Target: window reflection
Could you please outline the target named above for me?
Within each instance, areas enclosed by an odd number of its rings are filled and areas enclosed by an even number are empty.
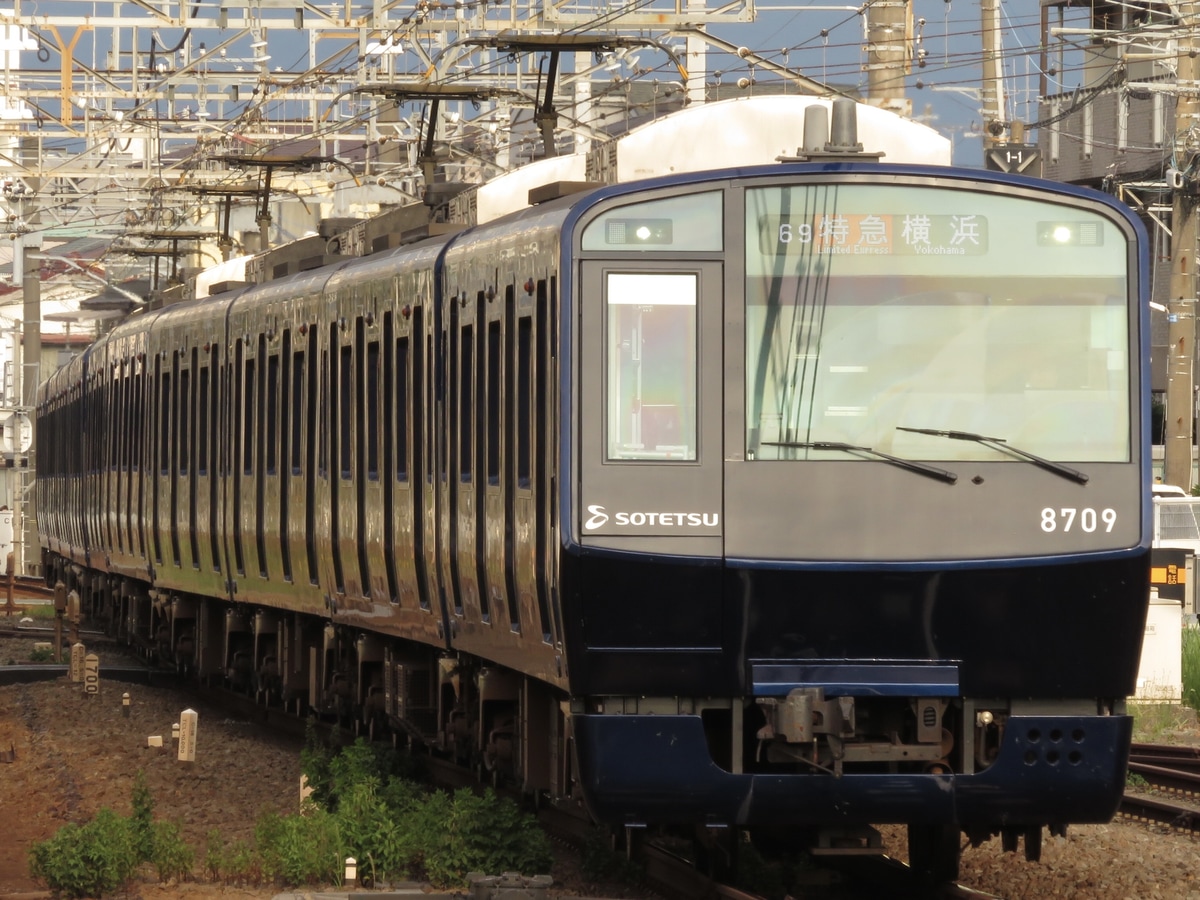
[[[607,380],[608,458],[614,460],[653,459],[696,460],[696,328],[697,276],[693,274],[646,273],[609,273],[606,280],[608,376]]]
[[[746,296],[747,452],[755,459],[805,458],[815,451],[764,443],[843,442],[868,446],[912,459],[1002,461],[1004,456],[979,444],[898,431],[899,426],[970,431],[1000,438],[1052,460],[1123,461],[1130,457],[1128,291],[1124,237],[1113,224],[1095,215],[1010,196],[905,187],[827,186],[748,191]],[[1039,224],[1069,214],[1082,221],[1084,240],[1066,246],[1039,239]],[[925,244],[917,244],[904,226],[920,215],[930,226]],[[847,223],[841,234],[824,225],[834,220]],[[971,223],[971,242],[963,238],[963,221]],[[869,223],[877,240],[867,243]]]

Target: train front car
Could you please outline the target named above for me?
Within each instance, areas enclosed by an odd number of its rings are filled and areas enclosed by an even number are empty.
[[[1121,796],[1131,725],[1123,701],[1133,692],[1149,595],[1145,231],[1122,206],[1095,192],[980,172],[828,162],[692,176],[599,192],[569,219],[563,254],[571,274],[568,412],[573,440],[563,451],[564,591],[577,749],[587,798],[597,816],[617,824],[673,822],[756,828],[801,827],[831,843],[869,823],[905,823],[915,865],[941,877],[957,871],[960,831],[976,842],[996,834],[1036,859],[1043,827],[1109,820]]]

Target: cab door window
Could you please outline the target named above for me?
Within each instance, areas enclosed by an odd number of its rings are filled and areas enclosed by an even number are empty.
[[[632,273],[608,272],[606,277],[607,429],[607,459],[612,460],[671,460],[694,461],[697,457],[697,335],[696,322],[698,279],[695,273]]]

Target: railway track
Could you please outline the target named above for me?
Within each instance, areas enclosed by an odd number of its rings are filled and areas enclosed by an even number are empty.
[[[26,576],[15,576],[12,581],[12,590],[14,603],[18,605],[27,600],[52,600],[54,596],[54,589],[46,585],[43,579]],[[2,613],[6,604],[8,583],[6,577],[0,577],[0,613]]]
[[[1129,768],[1131,785],[1127,789],[1120,808],[1121,815],[1132,820],[1194,834],[1200,833],[1200,748],[1189,746],[1134,744],[1131,749]]]

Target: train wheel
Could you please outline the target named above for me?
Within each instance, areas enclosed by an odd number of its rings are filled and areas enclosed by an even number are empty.
[[[958,879],[961,849],[959,841],[959,830],[957,826],[942,824],[908,824],[908,839],[909,865],[914,875],[923,882],[932,883],[950,882]]]
[[[1001,831],[1002,848],[1005,853],[1014,853],[1018,850],[1021,832],[1019,828],[1011,827],[1004,827]]]
[[[1030,826],[1025,833],[1025,857],[1027,861],[1034,862],[1039,862],[1041,857],[1043,840],[1043,830],[1041,826]]]

